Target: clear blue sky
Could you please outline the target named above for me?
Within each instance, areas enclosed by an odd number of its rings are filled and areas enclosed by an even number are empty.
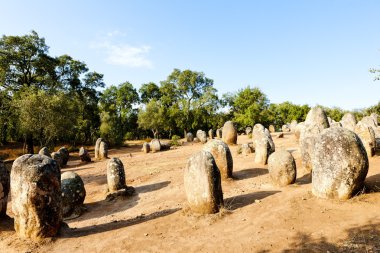
[[[26,1],[1,1],[0,18],[0,34],[11,35],[23,35],[34,29],[45,39],[53,56],[68,54],[87,63],[90,69],[104,74],[107,85],[129,81],[139,88],[142,83],[151,81],[158,82],[165,79],[174,68],[202,71],[213,81],[220,94],[235,91],[248,85],[259,86],[273,103],[289,101],[299,104],[338,106],[345,109],[361,108],[375,104],[380,100],[380,82],[373,82],[373,76],[367,70],[372,67],[380,67],[380,1],[327,0],[303,1],[194,1],[156,1],[72,1]]]

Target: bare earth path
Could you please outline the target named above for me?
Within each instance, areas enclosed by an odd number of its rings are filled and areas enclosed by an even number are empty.
[[[118,157],[123,161],[126,171],[127,185],[135,187],[137,193],[133,197],[109,201],[105,201],[106,177],[106,161],[82,164],[76,159],[71,160],[63,172],[71,170],[77,172],[84,180],[87,193],[85,204],[88,211],[78,218],[66,221],[69,227],[64,229],[59,237],[39,243],[33,243],[17,238],[14,231],[12,218],[0,220],[0,252],[237,252],[380,252],[380,156],[370,157],[370,168],[367,178],[369,193],[363,194],[345,202],[316,199],[311,193],[310,175],[305,175],[300,162],[298,145],[293,134],[286,134],[284,139],[274,138],[276,149],[287,149],[293,152],[298,167],[296,184],[282,188],[275,187],[271,185],[267,169],[254,163],[254,154],[247,156],[236,154],[237,146],[231,147],[234,161],[234,180],[223,182],[224,197],[227,210],[221,214],[202,216],[192,214],[187,208],[183,185],[183,169],[189,157],[202,148],[202,144],[187,144],[177,149],[157,153],[143,154],[138,145],[110,151],[110,157]],[[238,143],[245,143],[249,141],[246,136],[239,136]],[[12,217],[11,203],[8,203],[8,215]]]

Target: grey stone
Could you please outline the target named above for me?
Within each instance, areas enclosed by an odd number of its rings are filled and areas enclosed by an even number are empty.
[[[204,144],[205,143],[207,142],[207,136],[206,132],[202,130],[198,130],[196,134],[196,136],[200,142]]]
[[[157,152],[161,151],[162,146],[160,141],[158,140],[160,139],[152,139],[150,143],[150,148],[152,152]]]
[[[232,178],[233,166],[233,160],[231,152],[227,144],[220,140],[212,140],[210,141],[204,145],[203,150],[209,152],[213,155],[215,162],[220,172],[222,180],[223,179]]]
[[[360,121],[359,121],[356,126],[355,129],[355,133],[358,135],[362,142],[369,158],[375,155],[376,143],[375,133],[374,133],[373,129],[369,126]]]
[[[343,125],[341,126],[354,132],[357,121],[354,114],[350,113],[345,113],[340,122]]]
[[[125,175],[124,166],[120,159],[118,158],[113,158],[108,162],[107,167],[107,180],[108,190],[110,193],[118,191],[126,188],[126,182]]]
[[[213,140],[212,139],[214,138],[214,134],[213,129],[210,129],[208,132],[209,139]]]
[[[95,144],[95,159],[100,159],[99,156],[99,150],[100,144],[103,140],[102,138],[98,138]]]
[[[296,164],[294,159],[290,152],[284,150],[280,150],[282,151],[277,151],[273,153],[269,156],[268,163],[268,168],[271,179],[274,184],[280,186],[285,186],[294,183],[296,179]]]
[[[43,155],[47,155],[45,156],[51,157],[51,155],[49,149],[47,147],[43,147],[43,149],[42,147],[38,154]]]
[[[237,130],[233,122],[231,121],[226,121],[223,127],[222,134],[222,140],[229,145],[237,144]]]
[[[190,132],[189,131],[186,135],[186,141],[188,142],[192,142],[194,139],[194,137],[192,133]]]
[[[85,199],[86,193],[83,182],[80,176],[74,172],[68,171],[70,172],[64,172],[61,176],[61,180],[62,202],[62,213],[63,217],[68,217],[74,214],[74,215],[79,216],[83,209],[83,203]]]
[[[8,196],[10,188],[10,177],[9,173],[4,164],[0,159],[0,217],[5,216],[7,208],[7,206]]]
[[[107,142],[103,141],[101,141],[99,145],[99,154],[98,152],[99,158],[100,160],[105,159],[109,158],[108,157],[108,146]]]
[[[142,147],[142,151],[145,153],[149,153],[150,151],[150,144],[146,142],[144,142]]]
[[[69,156],[69,152],[67,148],[66,147],[62,147],[57,151],[61,154],[62,160],[62,164],[63,166],[67,165],[69,158],[70,154]]]
[[[82,162],[91,162],[91,158],[89,153],[88,150],[83,147],[81,147],[79,151],[79,157],[80,157]]]

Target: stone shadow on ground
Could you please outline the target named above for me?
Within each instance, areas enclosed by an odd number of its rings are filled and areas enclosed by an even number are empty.
[[[164,182],[155,183],[147,185],[139,186],[135,187],[136,192],[139,193],[145,193],[153,191],[159,190],[167,186],[172,182],[170,181],[162,181]]]
[[[261,192],[257,192],[236,196],[232,197],[225,199],[224,198],[224,203],[225,207],[229,210],[235,210],[251,204],[255,202],[255,200],[260,200],[280,192],[282,191],[259,191]]]
[[[308,173],[299,178],[297,178],[295,184],[301,185],[310,184],[312,181],[312,177],[311,173]]]
[[[365,179],[365,185],[368,191],[371,192],[380,192],[380,174],[378,174],[370,176]]]
[[[168,209],[155,212],[148,215],[141,215],[134,218],[124,220],[116,221],[111,221],[113,222],[98,225],[94,225],[80,228],[63,228],[61,234],[61,238],[73,238],[91,235],[94,234],[106,232],[119,229],[126,227],[135,225],[155,219],[167,216],[172,214],[182,209],[180,208],[176,208],[172,209]]]
[[[342,240],[337,243],[332,243],[327,241],[326,237],[321,237],[317,239],[313,238],[308,234],[302,233],[299,232],[297,235],[292,238],[293,243],[290,245],[289,249],[284,249],[282,253],[299,252],[335,252],[333,253],[342,252],[353,253],[360,252],[358,253],[376,252],[380,252],[380,223],[370,223],[359,227],[354,227],[346,230],[345,232],[347,236]],[[266,252],[265,250],[260,252]]]
[[[268,174],[268,169],[260,168],[252,168],[248,169],[244,169],[239,171],[233,172],[233,178],[236,180],[242,180],[251,178],[263,175]]]
[[[15,231],[14,226],[14,219],[10,217],[7,215],[0,217],[0,232],[13,231]]]

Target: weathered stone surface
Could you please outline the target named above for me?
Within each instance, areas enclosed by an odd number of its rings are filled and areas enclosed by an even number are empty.
[[[352,131],[354,131],[355,127],[357,123],[357,121],[354,114],[350,113],[345,113],[340,122],[343,125],[341,126]]]
[[[63,166],[67,165],[67,163],[69,159],[69,152],[67,148],[66,147],[62,147],[57,151],[61,154],[62,160],[62,164]]]
[[[297,120],[292,120],[290,124],[289,123],[289,127],[291,132],[295,132],[295,130],[298,124]]]
[[[218,212],[220,208],[224,206],[221,182],[221,178],[219,170],[217,167],[212,154],[206,151],[200,151],[192,156],[189,160],[184,170],[184,185],[187,198],[190,207],[192,211],[203,214],[210,214]]]
[[[220,128],[216,130],[216,137],[220,139],[222,138],[222,128]]]
[[[272,137],[269,130],[264,127],[263,125],[259,124],[255,124],[253,128],[252,134],[253,146],[255,149],[256,145],[256,140],[262,138],[263,133],[265,136],[266,134],[267,140],[269,143],[270,148],[269,150],[269,154],[275,151],[275,145],[273,141]]]
[[[13,164],[11,172],[11,188],[12,208],[14,216],[14,224],[16,232],[21,238],[31,238],[36,239],[55,236],[60,228],[62,221],[62,203],[60,175],[59,167],[56,161],[46,156],[40,155],[35,155],[27,154],[16,159]]]
[[[342,124],[339,122],[337,122],[333,121],[330,125],[331,128],[342,127]]]
[[[289,125],[285,124],[282,126],[282,132],[290,132],[291,131],[289,127]]]
[[[378,125],[378,114],[376,113],[371,113],[370,117],[372,117],[375,123],[376,128]]]
[[[204,144],[205,143],[207,142],[207,136],[206,132],[202,130],[198,130],[196,134],[196,136],[200,142]]]
[[[231,152],[227,144],[220,140],[212,140],[210,141],[204,145],[203,150],[209,152],[213,155],[215,162],[220,172],[222,180],[223,179],[232,178],[233,166],[233,160]]]
[[[213,139],[214,137],[214,133],[213,129],[210,129],[208,132],[209,139]]]
[[[359,121],[356,126],[355,128],[355,132],[359,137],[360,138],[367,153],[368,157],[371,157],[375,155],[376,145],[375,133],[374,133],[373,129],[369,126],[360,121]]]
[[[79,157],[80,157],[82,162],[91,162],[91,158],[89,153],[88,150],[83,147],[81,147],[79,151]]]
[[[99,150],[100,144],[103,140],[102,138],[98,138],[95,144],[95,159],[100,159],[99,156]]]
[[[298,124],[297,125],[294,132],[296,139],[299,140],[300,138],[301,133],[305,128],[305,124],[306,123],[302,122]]]
[[[41,148],[38,154],[43,155],[47,155],[45,156],[51,157],[51,155],[49,149],[46,147],[42,147],[44,148]]]
[[[344,128],[330,128],[324,130],[317,139],[315,145],[315,151],[312,161],[313,165],[312,178],[312,191],[314,195],[322,198],[347,199],[351,197],[363,188],[366,175],[368,171],[368,158],[364,147],[359,137],[353,132]]]
[[[61,176],[61,180],[62,202],[62,213],[63,217],[68,217],[74,214],[74,215],[79,216],[83,209],[83,204],[86,194],[85,187],[84,189],[84,184],[80,176],[74,172],[68,171],[70,172],[64,172]]]
[[[10,177],[9,173],[4,164],[0,159],[0,217],[4,216],[6,214],[8,197],[9,192],[10,188]]]
[[[222,134],[222,138],[224,142],[230,145],[236,144],[237,142],[237,130],[233,122],[231,121],[226,121],[223,127]]]
[[[150,143],[150,148],[152,152],[157,152],[161,151],[162,146],[160,141],[158,140],[160,139],[152,139]]]
[[[264,133],[260,133],[259,135],[256,135],[255,142],[255,163],[263,165],[267,164],[268,156],[270,155],[271,151],[271,149],[268,136]]]
[[[199,143],[200,142],[198,138],[196,136],[193,141],[195,143]]]
[[[107,164],[107,177],[108,191],[112,193],[122,189],[126,189],[126,184],[124,166],[120,159],[118,158],[112,158]]]
[[[302,162],[303,166],[307,171],[311,171],[312,169],[311,157],[312,157],[314,151],[315,141],[316,139],[323,130],[324,129],[329,127],[328,119],[324,110],[320,107],[313,107],[308,113],[305,122],[305,126],[303,130],[300,135],[300,145]]]
[[[194,137],[192,133],[190,132],[189,131],[186,135],[186,141],[188,142],[192,142],[194,139]]]
[[[270,133],[274,133],[275,131],[275,127],[273,125],[269,125],[269,129]]]
[[[247,134],[245,135],[250,135],[248,134],[252,133],[252,127],[246,127],[245,133]]]
[[[62,154],[58,152],[55,152],[51,153],[51,158],[56,161],[60,169],[61,168],[63,167],[63,160],[61,155]]]
[[[144,142],[142,147],[142,151],[145,153],[149,153],[150,151],[150,144],[146,142]]]
[[[250,144],[242,144],[241,147],[241,153],[246,156],[252,153],[252,150],[250,146],[248,145]]]
[[[103,141],[101,141],[99,145],[99,159],[107,159],[108,157],[108,146],[107,142]]]
[[[273,153],[269,156],[268,163],[268,168],[271,179],[274,184],[280,186],[285,186],[294,183],[296,179],[296,164],[294,159],[290,152],[284,150],[280,150],[282,151],[277,151]]]

